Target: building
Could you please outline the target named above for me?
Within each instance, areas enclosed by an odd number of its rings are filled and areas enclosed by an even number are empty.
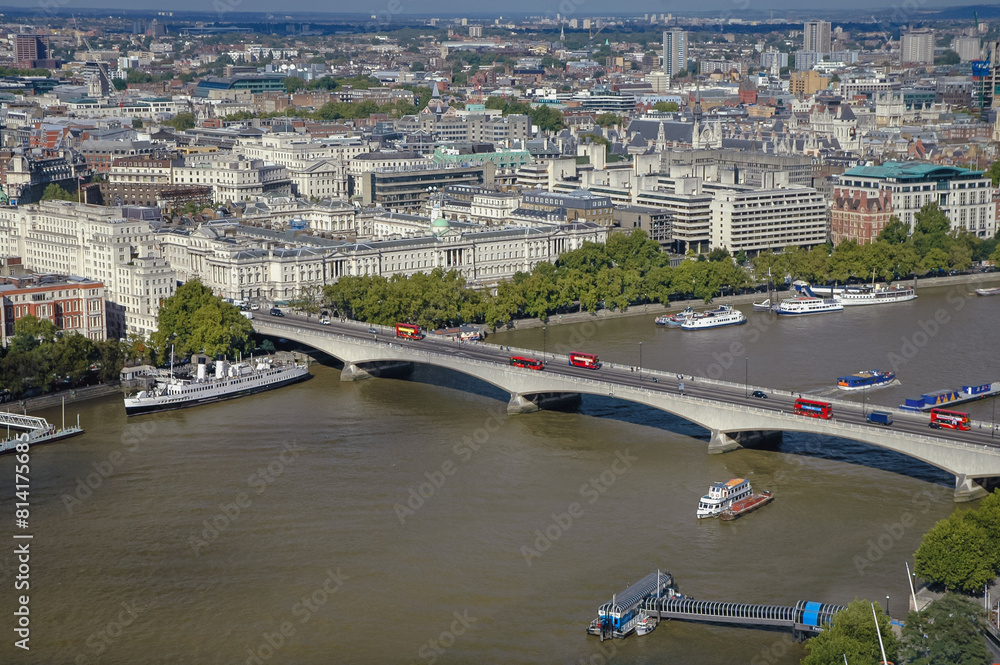
[[[824,53],[828,53],[832,51],[831,36],[831,23],[827,21],[818,20],[804,22],[803,37],[803,50]]]
[[[740,191],[728,190],[717,192],[711,205],[711,220],[710,243],[712,248],[722,247],[734,254],[741,251],[753,254],[766,250],[778,250],[788,246],[796,246],[807,248],[826,243],[828,227],[827,205],[822,195],[810,187],[782,184],[782,174],[775,174],[766,188]]]
[[[630,231],[636,229],[640,229],[646,233],[650,239],[656,241],[666,250],[672,243],[672,213],[663,209],[646,206],[629,206],[614,207],[613,217],[617,226],[623,230]]]
[[[900,46],[900,56],[902,64],[917,64],[932,65],[934,60],[935,34],[933,30],[924,28],[912,30],[901,37]]]
[[[49,37],[45,35],[31,34],[13,34],[14,64],[16,68],[29,69],[46,66],[49,59]]]
[[[927,204],[936,203],[950,220],[952,231],[968,231],[981,238],[993,237],[996,231],[996,211],[992,195],[992,180],[981,171],[917,162],[890,162],[878,166],[861,166],[850,169],[839,176],[834,196],[849,200],[883,201],[889,213],[896,216],[913,231],[916,222],[915,215]],[[835,231],[839,237],[850,237],[851,227],[842,225]],[[850,219],[842,216],[843,221]]]
[[[161,302],[175,293],[177,284],[177,272],[162,258],[154,256],[142,256],[117,266],[116,293],[117,303],[123,308],[125,328],[128,332],[148,337],[158,329],[158,315]]]
[[[433,192],[451,185],[465,184],[493,186],[495,179],[495,167],[490,161],[474,165],[416,165],[367,171],[352,177],[352,198],[357,197],[362,206],[376,205],[398,211],[417,211]]]
[[[33,275],[26,279],[0,285],[0,344],[6,348],[15,331],[15,323],[28,315],[52,322],[60,331],[79,334],[91,340],[98,341],[106,339],[105,300],[103,283],[77,277],[59,278],[50,275],[42,276]]]
[[[317,140],[309,140],[298,135],[280,134],[270,134],[259,137],[240,139],[233,151],[252,160],[260,160],[285,167],[291,182],[293,193],[304,198],[347,198],[349,187],[348,171],[351,160],[368,153],[368,145],[359,138],[329,138]]]
[[[807,71],[798,71],[791,74],[789,82],[789,92],[793,94],[805,97],[811,96],[820,91],[826,90],[830,82],[830,78],[822,75],[818,71],[812,70]]]
[[[868,190],[835,186],[831,211],[831,241],[835,246],[846,240],[852,240],[859,244],[867,244],[875,242],[892,217],[892,209],[889,190],[881,189],[876,197],[869,199]]]
[[[237,93],[257,94],[275,91],[286,92],[284,85],[284,74],[263,73],[261,74],[246,74],[223,78],[205,77],[198,82],[194,95],[196,98],[209,99],[231,99]]]
[[[190,164],[176,165],[172,168],[172,184],[184,186],[191,185],[212,187],[214,202],[224,202],[249,201],[266,194],[291,195],[291,180],[285,167],[255,159],[248,160],[242,157],[225,154],[217,155],[203,155],[209,159]]]
[[[955,38],[952,44],[952,48],[959,56],[962,62],[967,62],[980,59],[982,49],[981,38],[973,37],[961,36]]]
[[[21,256],[26,268],[38,272],[80,276],[103,283],[105,289],[107,338],[120,338],[127,334],[125,305],[121,301],[122,286],[118,281],[121,275],[117,268],[141,257],[160,256],[154,240],[151,222],[146,219],[128,218],[128,209],[75,203],[64,201],[44,201],[39,203],[11,208],[0,208],[0,255]]]
[[[688,49],[688,32],[678,29],[674,29],[663,32],[663,69],[666,75],[672,79],[680,72],[687,69]]]
[[[567,193],[550,192],[542,190],[536,190],[524,193],[521,199],[521,208],[526,210],[545,211],[565,210],[565,217],[567,221],[588,221],[608,228],[613,224],[612,207],[612,202],[609,197],[595,194],[585,189],[578,189]]]

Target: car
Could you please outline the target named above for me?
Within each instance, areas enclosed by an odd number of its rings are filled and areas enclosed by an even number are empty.
[[[285,316],[281,309],[277,308],[271,308],[269,312],[271,316],[281,317]]]
[[[372,334],[377,334],[378,331],[377,330],[374,326],[370,326],[372,327],[369,327],[368,332]]]
[[[319,321],[320,324],[325,325],[329,325],[331,324],[331,320],[327,317],[322,317]]]
[[[756,398],[763,399],[767,399],[768,395],[764,392],[760,390],[754,390],[751,394],[751,396]]]
[[[252,303],[249,308],[253,311],[257,311],[261,308],[260,307],[259,303]]]

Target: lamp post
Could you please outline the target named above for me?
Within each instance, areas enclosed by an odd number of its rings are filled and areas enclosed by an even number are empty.
[[[996,397],[995,393],[992,401],[992,405],[991,428],[991,438],[994,438],[996,427],[995,415]]]
[[[543,361],[545,360],[546,354],[546,331],[547,327],[543,325]]]
[[[886,615],[889,615],[889,595],[886,595]]]
[[[748,377],[748,356],[745,359],[745,397],[749,398]]]
[[[639,380],[641,380],[642,362],[642,341],[640,341],[639,344],[639,368],[638,366],[639,374]]]

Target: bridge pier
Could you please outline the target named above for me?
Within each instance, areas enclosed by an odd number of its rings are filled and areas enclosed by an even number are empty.
[[[731,451],[740,448],[756,448],[768,444],[779,444],[782,439],[782,432],[778,430],[751,430],[732,432],[722,432],[718,430],[712,430],[712,437],[707,451],[711,454],[718,454]]]
[[[384,377],[405,375],[411,372],[413,368],[413,363],[402,361],[374,361],[361,364],[345,361],[340,380],[345,382]]]
[[[738,441],[733,438],[733,435],[719,430],[712,430],[712,434],[708,449],[708,454],[719,454],[732,451],[742,447]]]
[[[987,490],[975,482],[975,480],[962,474],[958,474],[956,477],[954,496],[954,502],[968,502],[976,500],[985,496],[988,494]]]

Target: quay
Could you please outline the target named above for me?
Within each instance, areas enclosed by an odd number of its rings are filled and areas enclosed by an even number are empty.
[[[640,620],[648,616],[660,622],[667,619],[766,629],[782,628],[790,630],[797,641],[819,633],[844,606],[800,600],[793,606],[696,600],[674,590],[672,575],[658,572],[648,575],[619,594],[615,594],[611,602],[600,605],[597,618],[592,621],[587,632],[603,639],[623,638],[632,633]]]

